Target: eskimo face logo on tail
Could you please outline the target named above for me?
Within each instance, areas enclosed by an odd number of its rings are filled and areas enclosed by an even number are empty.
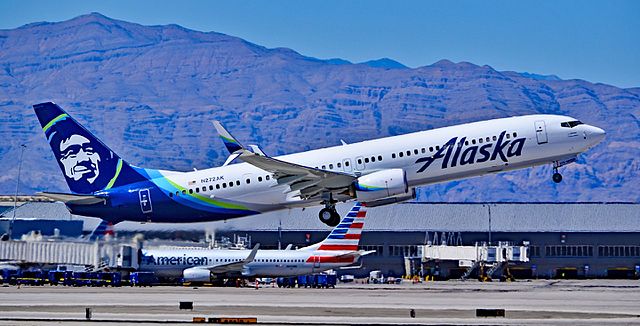
[[[69,137],[61,140],[59,145],[60,155],[60,161],[63,167],[63,171],[68,178],[77,181],[84,179],[91,184],[97,179],[100,173],[99,164],[101,160],[100,155],[96,152],[89,139],[81,135],[74,134]]]
[[[424,163],[416,173],[422,173],[437,160],[442,159],[441,169],[445,169],[449,167],[461,166],[465,165],[497,160],[499,158],[504,162],[508,162],[508,158],[521,156],[526,138],[515,138],[512,140],[505,140],[506,131],[503,131],[498,138],[497,142],[493,143],[487,143],[483,145],[464,146],[467,137],[462,137],[458,142],[458,137],[452,138],[444,145],[432,156],[419,158],[415,163]]]
[[[107,148],[88,132],[78,127],[74,121],[67,118],[58,121],[45,131],[49,143],[72,192],[83,194],[96,192],[107,188],[117,172],[119,164],[118,158]]]

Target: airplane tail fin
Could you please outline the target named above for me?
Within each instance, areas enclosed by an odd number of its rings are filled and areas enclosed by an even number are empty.
[[[366,213],[366,207],[359,202],[358,201],[341,221],[323,241],[314,245],[302,248],[299,250],[317,250],[340,251],[357,251],[365,221]]]
[[[107,235],[109,235],[114,236],[113,225],[112,223],[105,220],[101,220],[101,221],[98,225],[88,237],[89,241],[94,241],[98,239]]]
[[[48,142],[72,192],[78,194],[90,194],[115,187],[145,180],[145,178],[104,144],[57,105],[51,102],[45,102],[33,106],[35,112],[44,132]]]

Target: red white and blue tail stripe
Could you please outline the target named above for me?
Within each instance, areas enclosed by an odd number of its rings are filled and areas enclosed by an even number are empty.
[[[366,215],[366,207],[357,202],[346,216],[342,220],[338,226],[336,226],[325,240],[319,243],[317,250],[340,251],[357,251]]]

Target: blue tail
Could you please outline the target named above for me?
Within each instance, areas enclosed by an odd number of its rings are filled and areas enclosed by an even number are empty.
[[[57,105],[51,102],[33,105],[34,109],[42,128],[71,191],[78,194],[90,194],[133,183],[147,180],[133,168],[71,117]]]

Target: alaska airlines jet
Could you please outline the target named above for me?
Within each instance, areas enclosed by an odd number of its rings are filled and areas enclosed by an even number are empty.
[[[601,142],[605,134],[602,129],[585,124],[571,117],[555,115],[531,115],[482,121],[348,144],[275,157],[266,156],[257,146],[244,147],[218,123],[213,122],[231,155],[223,166],[198,171],[182,172],[140,168],[127,163],[53,102],[33,105],[39,121],[72,193],[42,193],[51,198],[63,201],[72,213],[103,218],[116,223],[124,220],[162,222],[191,222],[223,220],[288,208],[324,205],[319,215],[321,221],[330,226],[338,225],[339,217],[335,209],[335,203],[356,200],[372,207],[415,199],[415,187],[545,164],[553,164],[553,181],[560,182],[562,178],[557,169],[576,160],[576,156]],[[228,164],[237,158],[245,163]]]
[[[359,243],[366,216],[366,207],[356,203],[339,224],[323,241],[316,244],[295,250],[259,250],[259,245],[255,246],[253,250],[209,249],[142,249],[139,270],[153,272],[158,277],[168,279],[177,279],[181,277],[187,282],[209,282],[212,276],[272,277],[311,274],[354,264],[360,257],[373,252],[358,250]]]

